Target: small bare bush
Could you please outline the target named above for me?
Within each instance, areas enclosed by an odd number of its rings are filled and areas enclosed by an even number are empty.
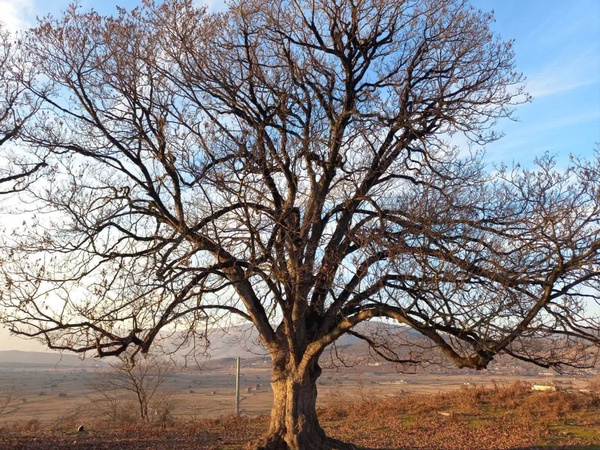
[[[91,385],[100,398],[99,402],[103,405],[102,412],[110,421],[125,423],[130,423],[136,420],[136,417],[143,422],[165,422],[170,415],[170,408],[168,407],[167,396],[161,389],[164,383],[174,371],[174,366],[172,362],[154,355],[146,355],[146,357],[134,360],[128,356],[119,357],[118,362],[111,364],[109,371],[103,370]]]
[[[14,386],[10,386],[3,389],[0,393],[0,416],[9,412],[9,407],[15,399],[15,390]]]
[[[600,374],[598,374],[588,383],[588,388],[592,393],[596,394],[600,394]]]

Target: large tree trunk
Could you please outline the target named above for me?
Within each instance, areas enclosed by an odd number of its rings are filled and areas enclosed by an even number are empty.
[[[252,444],[251,448],[261,450],[298,450],[347,449],[355,447],[327,437],[324,431],[319,424],[316,411],[317,389],[316,381],[322,372],[315,358],[303,371],[299,369],[290,369],[288,363],[284,366],[274,360],[273,376],[271,382],[274,395],[270,426],[266,435],[260,440]]]

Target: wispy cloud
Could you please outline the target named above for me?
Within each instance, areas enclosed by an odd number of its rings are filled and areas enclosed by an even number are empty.
[[[563,2],[558,3],[544,14],[540,14],[539,9],[530,8],[528,24],[535,25],[528,30],[522,23],[520,46],[517,58],[529,77],[528,88],[530,93],[535,97],[549,96],[600,83],[600,42],[597,37],[600,26],[600,3],[596,0],[579,0],[576,6]],[[535,18],[539,19],[536,24]]]
[[[552,95],[595,84],[600,82],[600,59],[595,49],[588,49],[578,54],[567,58],[557,59],[542,67],[535,73],[528,77],[527,88],[530,94],[535,98]]]
[[[598,28],[600,21],[600,4],[595,0],[578,0],[577,5],[570,4],[562,1],[558,4],[550,6],[547,14],[540,14],[538,10],[535,15],[544,17],[539,22],[530,29],[528,39],[534,42],[538,45],[557,48],[559,49],[567,42],[577,41],[581,44],[592,40],[597,36],[595,32]]]
[[[559,154],[564,161],[570,153],[582,155],[588,155],[592,149],[594,140],[598,139],[600,128],[593,125],[600,123],[600,108],[590,108],[576,113],[560,114],[538,119],[530,114],[524,122],[506,122],[499,128],[505,128],[506,133],[505,137],[488,146],[486,162],[491,163],[517,161],[530,164],[534,157],[538,156],[547,151],[553,154]]]

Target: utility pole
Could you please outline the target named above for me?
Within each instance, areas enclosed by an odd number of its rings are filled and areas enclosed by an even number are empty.
[[[240,357],[237,357],[236,360],[236,417],[240,417]]]

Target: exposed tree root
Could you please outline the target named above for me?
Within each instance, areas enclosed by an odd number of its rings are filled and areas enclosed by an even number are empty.
[[[246,448],[248,450],[356,450],[359,448],[350,443],[346,443],[330,437],[315,436],[314,439],[304,441],[295,445],[291,446],[287,443],[284,436],[280,435],[270,435],[249,444]]]

